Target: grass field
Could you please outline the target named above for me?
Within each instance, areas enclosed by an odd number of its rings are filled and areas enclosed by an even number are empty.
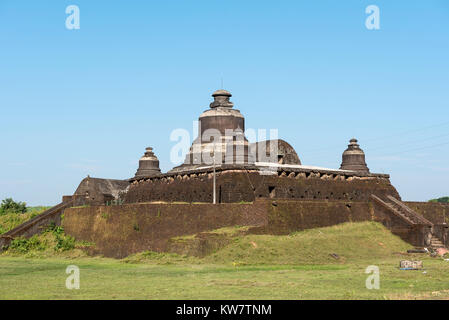
[[[58,252],[49,250],[31,251],[25,254],[7,252],[0,255],[0,299],[445,299],[449,298],[449,261],[424,255],[413,255],[404,253],[409,246],[377,223],[348,223],[342,225],[305,231],[286,236],[253,235],[236,237],[230,245],[204,258],[187,257],[173,254],[142,253],[120,260],[84,256],[80,250]],[[72,263],[80,268],[81,287],[78,291],[65,289],[66,267]],[[377,265],[380,270],[380,290],[368,290],[365,285],[366,277],[365,270],[368,265]],[[423,259],[425,270],[413,271],[403,271],[398,268],[399,261],[405,259]],[[332,258],[329,253],[336,253],[340,258]]]

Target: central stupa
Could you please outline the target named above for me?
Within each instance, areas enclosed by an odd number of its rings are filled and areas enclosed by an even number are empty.
[[[245,126],[245,119],[238,109],[233,109],[234,105],[230,100],[232,94],[228,91],[222,89],[215,91],[212,95],[214,101],[210,104],[210,108],[205,111],[200,115],[198,131],[199,135],[194,141],[182,165],[174,168],[173,171],[193,169],[200,166],[229,164],[234,164],[241,165],[248,164],[248,150],[249,144],[244,134]]]

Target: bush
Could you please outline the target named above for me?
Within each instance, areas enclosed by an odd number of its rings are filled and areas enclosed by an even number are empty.
[[[449,203],[449,196],[445,196],[447,197],[443,197],[436,199],[429,200],[429,202],[445,203]]]
[[[57,226],[55,222],[53,221],[52,220],[45,230],[44,233],[46,232],[50,232],[54,234],[55,236],[62,235],[64,232],[64,228],[61,226]]]
[[[64,251],[71,250],[75,248],[75,240],[73,237],[69,236],[58,236],[60,235],[56,236],[56,244],[54,248],[54,250],[59,251]]]
[[[35,235],[27,239],[22,237],[18,238],[12,240],[10,244],[4,248],[12,253],[26,254],[38,251],[46,251],[48,254],[48,250],[60,252],[71,250],[75,248],[76,242],[74,238],[70,236],[65,235],[63,227],[55,225],[55,223],[51,223],[40,235]]]
[[[13,213],[9,213],[1,214],[0,217],[0,234],[6,233],[7,232],[15,228],[16,227],[32,218],[32,214],[28,213],[21,214]]]
[[[33,207],[28,206],[27,209],[27,213],[31,213],[35,216],[42,213],[47,210],[51,208],[51,206],[31,206]]]
[[[26,253],[30,251],[31,250],[37,250],[41,251],[46,249],[46,247],[45,243],[41,242],[36,235],[28,239],[22,238],[17,238],[11,241],[9,245],[8,249],[12,249],[14,251],[22,253]]]
[[[25,213],[27,210],[26,203],[24,202],[16,202],[11,198],[7,198],[3,200],[2,201],[0,205],[0,214],[17,213]]]
[[[58,226],[53,222],[51,222],[48,226],[44,232],[45,233],[51,233],[54,235],[56,243],[54,247],[55,252],[56,251],[65,251],[70,250],[75,248],[75,240],[74,238],[70,236],[66,236],[64,233],[64,229],[62,226]]]

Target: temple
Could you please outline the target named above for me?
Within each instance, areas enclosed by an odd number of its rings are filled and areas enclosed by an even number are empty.
[[[171,237],[201,232],[232,225],[250,225],[249,233],[286,234],[294,231],[337,224],[343,222],[368,220],[381,222],[393,232],[416,247],[449,246],[449,241],[446,217],[449,213],[449,206],[415,202],[404,202],[391,182],[389,174],[371,173],[366,163],[365,154],[354,137],[350,140],[347,149],[343,151],[341,167],[337,169],[325,168],[303,164],[296,150],[287,142],[278,138],[250,143],[245,135],[245,118],[230,99],[231,93],[225,90],[217,90],[212,94],[213,100],[198,118],[198,137],[193,141],[183,163],[164,173],[159,169],[159,161],[152,147],[148,147],[140,159],[136,173],[127,180],[84,178],[72,196],[64,196],[62,202],[48,211],[0,237],[0,247],[15,237],[31,235],[46,223],[52,221],[63,224],[67,233],[81,240],[94,241],[97,246],[95,252],[114,257],[121,257],[143,250],[168,251]],[[103,215],[115,217],[109,222],[102,220]],[[64,222],[60,217],[64,211]]]
[[[230,101],[231,93],[225,90],[217,90],[212,95],[213,99],[209,108],[200,115],[198,121],[198,136],[193,142],[183,163],[164,174],[160,173],[158,162],[152,152],[150,160],[140,160],[137,174],[129,180],[130,185],[123,197],[124,203],[135,203],[153,201],[211,202],[213,198],[213,186],[209,180],[212,170],[215,170],[216,182],[216,197],[219,203],[228,203],[244,201],[250,202],[260,198],[335,200],[367,200],[371,193],[382,195],[392,195],[399,198],[398,194],[389,181],[389,175],[370,173],[365,162],[365,156],[356,139],[351,139],[347,150],[343,152],[341,169],[331,169],[302,165],[298,154],[290,144],[281,139],[265,140],[250,144],[245,136],[245,119],[239,110],[234,108],[234,103]],[[357,180],[358,183],[347,184],[347,180]],[[317,181],[309,178],[320,177]],[[279,179],[287,176],[291,179]],[[303,184],[297,183],[304,180]]]

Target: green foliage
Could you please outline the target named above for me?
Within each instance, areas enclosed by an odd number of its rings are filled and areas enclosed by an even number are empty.
[[[26,203],[24,202],[17,202],[15,201],[11,198],[7,198],[3,200],[2,201],[0,205],[0,214],[17,213],[25,213],[27,210]]]
[[[22,238],[17,238],[11,241],[11,242],[8,248],[9,249],[19,253],[26,253],[32,250],[36,250],[41,251],[46,249],[46,244],[39,239],[37,235],[34,236],[28,239]]]
[[[50,207],[46,207],[41,206],[37,207],[28,207],[26,213],[19,214],[15,213],[8,213],[0,214],[0,234],[5,233],[13,229],[23,223],[33,218],[49,208]]]
[[[26,212],[29,213],[33,214],[35,216],[51,208],[51,206],[34,206],[32,207],[27,207],[27,208]]]
[[[34,217],[36,215],[33,213],[25,213],[23,214],[11,213],[1,215],[0,213],[0,234],[6,233],[7,232],[11,230]]]
[[[445,196],[447,197],[441,197],[436,199],[432,199],[428,201],[430,202],[445,203],[449,203],[449,196]]]
[[[65,235],[63,227],[58,226],[52,221],[47,227],[40,235],[35,235],[32,237],[27,239],[22,237],[12,240],[9,246],[6,248],[9,252],[17,254],[25,254],[38,251],[44,251],[48,250],[52,251],[61,252],[70,250],[74,249],[76,243],[74,238],[70,236]]]
[[[55,251],[66,251],[71,250],[75,248],[75,240],[73,237],[69,236],[56,236],[56,244],[54,248]]]
[[[65,251],[70,250],[75,248],[75,240],[74,238],[70,236],[66,236],[64,233],[64,229],[62,226],[58,226],[52,221],[48,226],[44,233],[51,233],[54,235],[56,243],[54,247],[55,252],[56,251]]]
[[[55,222],[53,221],[51,221],[44,232],[50,232],[54,234],[56,236],[63,235],[64,231],[64,228],[60,226],[57,226]]]

